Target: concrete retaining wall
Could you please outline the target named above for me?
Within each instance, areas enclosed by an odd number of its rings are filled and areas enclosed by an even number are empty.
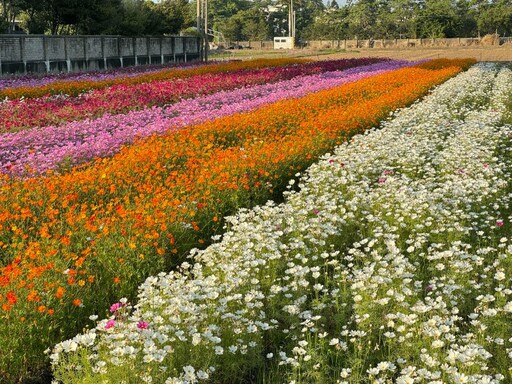
[[[200,39],[195,37],[139,37],[103,36],[55,36],[33,35],[0,35],[0,75],[16,73],[94,70],[145,64],[161,64],[169,62],[197,60],[201,58],[201,48]]]

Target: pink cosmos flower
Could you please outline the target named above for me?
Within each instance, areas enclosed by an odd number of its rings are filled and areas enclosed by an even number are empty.
[[[113,319],[109,319],[111,320],[108,320],[105,326],[105,329],[110,329],[114,327],[116,323],[117,322]]]
[[[120,302],[118,302],[113,304],[112,304],[110,308],[110,312],[113,313],[122,308],[126,305]]]
[[[149,326],[150,325],[146,322],[141,320],[137,324],[137,328],[142,330],[143,329],[147,329]]]

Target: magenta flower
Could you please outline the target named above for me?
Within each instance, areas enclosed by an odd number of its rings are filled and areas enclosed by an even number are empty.
[[[111,320],[108,320],[105,326],[105,329],[110,329],[114,327],[116,323],[117,322],[113,319],[109,319]]]
[[[113,304],[112,304],[110,308],[110,312],[113,313],[117,311],[125,306],[126,305],[120,302],[118,302]]]
[[[498,227],[502,227],[504,225],[504,221],[501,219],[497,219],[496,222],[496,226]]]
[[[386,181],[386,177],[381,177],[378,179],[378,183],[380,184],[384,184]]]
[[[146,322],[141,320],[137,324],[137,328],[142,330],[143,329],[147,329],[149,326],[150,325]]]

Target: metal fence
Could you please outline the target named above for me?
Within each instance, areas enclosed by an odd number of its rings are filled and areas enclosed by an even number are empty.
[[[35,72],[54,72],[104,69],[146,64],[163,64],[169,62],[182,62],[201,59],[202,53],[200,38],[184,36],[145,37],[101,36],[57,36],[35,35],[0,35],[0,75],[5,74]]]

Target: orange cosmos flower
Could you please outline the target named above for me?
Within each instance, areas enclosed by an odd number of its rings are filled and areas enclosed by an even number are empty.
[[[58,287],[56,291],[55,296],[56,298],[60,299],[64,296],[65,292],[65,289],[61,287]]]

